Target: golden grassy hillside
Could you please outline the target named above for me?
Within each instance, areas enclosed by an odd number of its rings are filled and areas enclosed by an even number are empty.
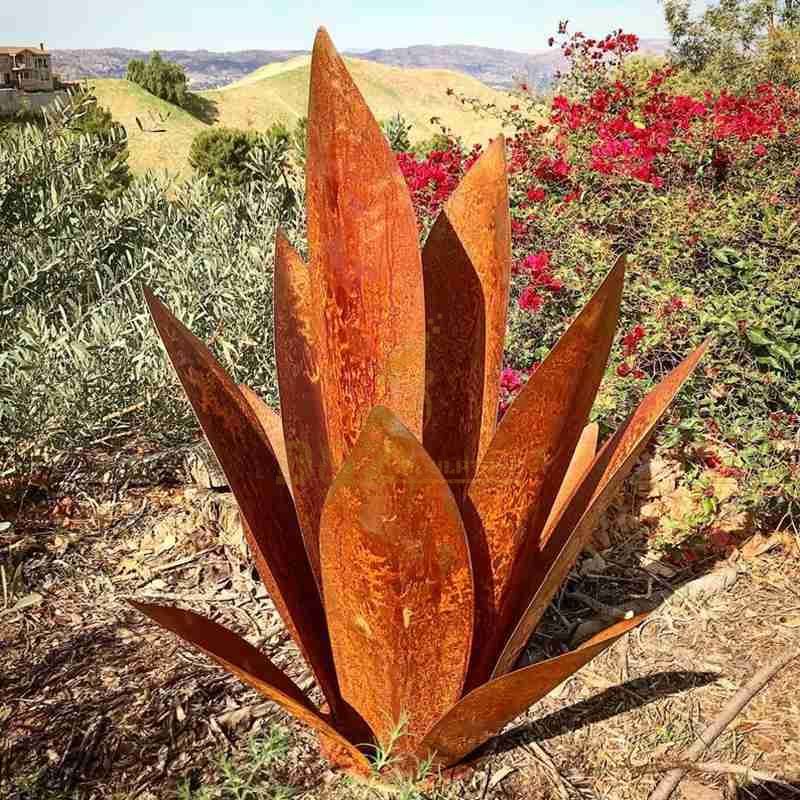
[[[119,79],[98,79],[90,81],[99,100],[128,131],[131,168],[138,173],[148,170],[165,171],[182,176],[189,175],[188,154],[193,136],[209,125],[222,125],[257,131],[264,130],[277,120],[291,124],[306,114],[311,57],[303,56],[263,67],[242,79],[221,89],[198,93],[205,108],[201,118],[152,96],[133,83]],[[402,68],[347,58],[348,67],[376,117],[381,121],[398,112],[414,125],[413,137],[423,140],[439,130],[439,124],[430,121],[436,117],[470,143],[486,141],[497,133],[497,121],[482,118],[461,106],[457,99],[446,94],[448,87],[465,95],[504,106],[511,102],[509,95],[489,87],[467,75],[447,70]],[[135,121],[137,117],[145,129],[143,133]]]

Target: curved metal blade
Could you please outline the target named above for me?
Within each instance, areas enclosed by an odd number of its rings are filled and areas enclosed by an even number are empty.
[[[290,483],[286,449],[281,416],[265,403],[263,399],[252,389],[244,384],[239,384],[239,388],[258,420],[266,436],[272,452],[279,464],[284,481],[290,492],[293,491]]]
[[[457,505],[442,475],[416,439],[390,410],[377,406],[368,418],[365,428],[333,483],[321,517],[321,558],[326,614],[343,697],[363,716],[381,743],[387,743],[404,715],[408,715],[403,737],[395,745],[399,753],[413,751],[426,730],[461,694],[468,662],[473,624],[472,578],[466,537]]]
[[[299,523],[316,581],[321,591],[321,579],[319,561],[319,523],[322,507],[333,476],[320,372],[321,349],[320,342],[321,331],[313,309],[310,271],[280,229],[276,235],[274,285],[274,314],[276,359],[284,437],[287,444],[287,457]]]
[[[468,694],[444,715],[426,735],[418,752],[420,759],[435,753],[438,761],[446,765],[455,764],[500,731],[507,724],[533,704],[544,697],[632,628],[640,624],[647,615],[641,615],[612,626],[591,639],[574,651],[515,671],[484,684]]]
[[[553,527],[570,497],[595,459],[599,435],[599,426],[595,423],[591,423],[584,428],[573,456],[542,532],[541,541],[542,546],[546,543],[550,536]]]
[[[429,234],[422,252],[426,314],[426,387],[423,444],[450,484],[460,501],[495,432],[509,289],[511,254],[507,175],[504,137],[495,139],[476,163],[471,167],[441,212]]]
[[[319,364],[333,468],[337,470],[356,440],[373,405],[384,405],[393,409],[407,427],[421,439],[425,372],[425,317],[422,274],[417,228],[409,192],[389,145],[324,29],[319,29],[312,54],[308,133],[307,178],[308,235],[311,258],[311,281],[314,313],[318,315],[323,351]]]
[[[690,376],[709,346],[707,342],[699,347],[665,377],[642,401],[620,430],[607,442],[565,505],[539,558],[529,575],[532,585],[538,587],[502,652],[492,674],[501,675],[511,670],[553,597],[580,553],[586,546],[599,517],[626,477],[647,443],[656,425],[681,387]]]
[[[262,427],[241,392],[203,343],[179,322],[148,288],[144,288],[145,296],[153,319],[167,352],[210,445],[216,455],[239,505],[243,520],[243,527],[259,573],[283,620],[313,670],[334,714],[339,712],[341,704],[323,609],[299,529],[290,494]]]
[[[128,600],[131,605],[163,627],[203,652],[240,680],[283,708],[287,712],[311,727],[340,759],[338,767],[367,774],[370,768],[369,763],[363,754],[340,734],[314,706],[291,679],[271,662],[268,657],[235,633],[216,623],[191,611]]]
[[[481,646],[474,654],[467,686],[474,687],[487,679],[504,643],[536,587],[529,580],[539,546],[541,533],[574,453],[604,373],[617,324],[626,262],[621,258],[530,379],[503,418],[469,489],[465,516],[476,579],[476,640]]]

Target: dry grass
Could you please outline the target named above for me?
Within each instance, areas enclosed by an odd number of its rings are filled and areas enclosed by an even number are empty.
[[[216,784],[220,755],[246,759],[248,743],[278,721],[291,731],[291,746],[276,778],[310,796],[336,800],[366,796],[367,790],[333,778],[320,760],[312,737],[255,694],[145,621],[123,602],[128,595],[179,603],[211,615],[250,637],[305,687],[316,689],[250,568],[242,562],[237,548],[224,543],[197,489],[176,485],[128,490],[101,503],[79,495],[71,504],[44,497],[26,508],[3,538],[0,559],[9,575],[20,565],[21,582],[11,587],[0,622],[1,796],[24,799],[67,797],[173,798],[179,781],[192,776],[196,784]],[[579,622],[598,618],[591,605],[658,605],[649,621],[523,716],[488,747],[473,773],[462,783],[432,794],[476,798],[645,798],[658,779],[657,764],[669,764],[756,669],[788,646],[800,647],[800,558],[780,548],[753,559],[713,557],[688,565],[666,566],[663,557],[664,538],[631,521],[646,498],[635,483],[609,512],[606,528],[612,542],[602,560],[585,561],[571,578],[530,649],[529,658],[557,652],[571,639]],[[713,748],[713,760],[736,763],[796,780],[800,758],[800,706],[794,668],[781,673],[747,708]],[[705,597],[672,592],[683,581],[732,566],[738,571],[735,584]],[[708,797],[769,797],[766,788],[730,786],[727,776],[702,775],[691,779],[719,792]],[[14,603],[35,593],[41,600],[14,612]]]
[[[307,113],[310,57],[300,57],[284,62],[267,65],[241,80],[222,89],[199,93],[204,108],[195,116],[155,97],[128,81],[116,79],[96,79],[91,82],[100,101],[128,131],[132,170],[138,174],[150,170],[186,176],[191,172],[187,160],[192,138],[209,125],[222,125],[262,132],[276,122],[292,124]],[[356,59],[346,59],[353,76],[377,119],[386,119],[399,112],[414,125],[413,136],[417,140],[431,137],[444,124],[470,143],[484,143],[499,133],[496,120],[481,117],[463,107],[456,98],[447,95],[447,88],[505,107],[512,101],[507,93],[490,88],[470,76],[446,70],[399,68]],[[137,126],[136,117],[143,123],[144,132]]]

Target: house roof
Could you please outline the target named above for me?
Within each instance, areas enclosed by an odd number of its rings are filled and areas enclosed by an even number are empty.
[[[0,47],[0,55],[15,55],[21,52],[28,51],[36,54],[45,55],[49,55],[49,51],[42,50],[38,47],[28,46],[21,46],[19,47]]]

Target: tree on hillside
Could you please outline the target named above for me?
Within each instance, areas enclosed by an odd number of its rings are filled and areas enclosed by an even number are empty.
[[[129,62],[126,75],[127,80],[134,82],[152,94],[166,101],[182,107],[188,107],[190,100],[190,94],[187,89],[188,80],[184,70],[180,65],[163,59],[158,52],[153,52],[147,62],[140,59],[135,59]]]

